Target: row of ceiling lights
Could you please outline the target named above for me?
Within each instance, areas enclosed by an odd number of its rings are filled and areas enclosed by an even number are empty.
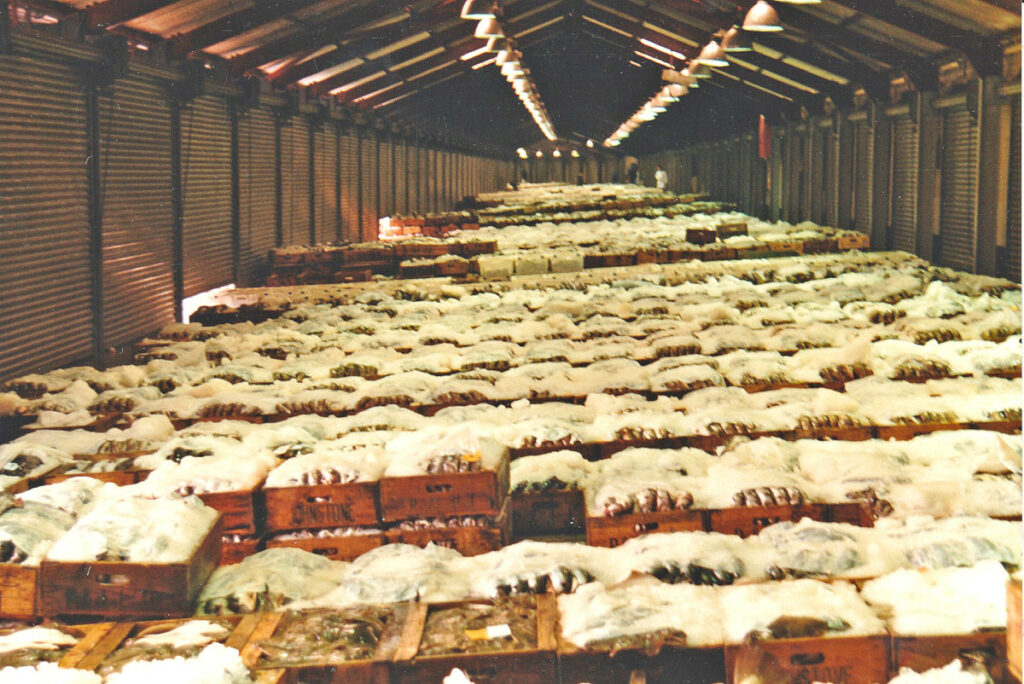
[[[477,56],[486,53],[496,53],[495,57],[475,65],[474,70],[493,63],[500,67],[502,75],[506,78],[546,138],[552,142],[557,138],[547,111],[537,92],[529,71],[522,63],[522,53],[517,50],[513,37],[506,37],[498,19],[499,11],[497,3],[492,0],[465,0],[461,14],[462,19],[478,20],[474,36],[488,41],[485,47],[467,54]]]
[[[520,159],[529,159],[529,153],[524,147],[519,147],[516,152]],[[551,152],[551,156],[555,158],[561,158],[563,155],[561,149],[555,149]],[[579,150],[575,149],[571,149],[569,152],[570,157],[575,158],[580,158],[581,156]],[[534,152],[534,156],[538,158],[544,158],[544,151],[539,149]],[[586,148],[594,148],[594,140],[588,139],[586,142]]]
[[[742,25],[734,25],[724,32],[721,43],[712,38],[687,67],[677,70],[667,63],[657,59],[648,59],[671,68],[663,72],[664,79],[670,82],[650,99],[602,143],[607,147],[616,147],[642,124],[653,120],[669,106],[688,93],[690,89],[699,87],[699,81],[711,77],[710,67],[720,68],[729,66],[728,53],[752,51],[751,34],[783,31],[777,11],[765,0],[758,0],[746,13]],[[673,57],[682,57],[679,53],[649,41],[641,41],[646,45]],[[789,4],[818,4],[822,0],[774,0]]]

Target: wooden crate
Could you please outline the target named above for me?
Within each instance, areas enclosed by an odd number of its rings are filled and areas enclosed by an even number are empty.
[[[35,566],[27,566],[19,564],[3,563],[0,567],[0,618],[19,619],[28,619],[38,615],[38,580],[39,568]]]
[[[768,243],[770,250],[777,253],[789,253],[798,254],[802,253],[802,242],[797,240],[781,240],[777,241],[772,241]]]
[[[826,439],[838,441],[866,441],[874,438],[875,434],[874,428],[870,426],[862,427],[823,427],[807,429],[801,428],[794,429],[794,435],[795,439]]]
[[[458,515],[499,515],[508,495],[509,473],[509,461],[507,452],[501,457],[496,471],[487,470],[461,473],[382,478],[379,486],[381,519],[387,523],[423,517],[448,517]]]
[[[803,241],[803,254],[815,254],[832,253],[838,251],[838,239],[808,239]]]
[[[826,513],[828,522],[847,523],[863,527],[874,527],[874,518],[867,506],[860,502],[845,502],[843,503],[834,503],[826,504]]]
[[[55,484],[76,477],[89,477],[104,482],[109,482],[119,486],[125,486],[137,483],[145,479],[150,471],[133,470],[98,472],[77,472],[71,473],[67,472],[71,465],[60,467],[55,471],[43,477],[42,484],[46,485]]]
[[[75,626],[60,626],[61,631],[81,636],[80,640],[65,653],[59,662],[59,667],[81,669],[78,664],[89,655],[116,625],[116,623],[107,622]]]
[[[968,427],[968,425],[956,423],[922,423],[924,424],[902,425],[892,425],[876,426],[875,430],[875,434],[878,439],[901,441],[907,441],[917,436],[939,431],[958,430]]]
[[[89,616],[131,618],[160,617],[183,617],[191,614],[196,597],[219,562],[223,532],[223,522],[220,516],[188,561],[173,563],[141,563],[101,561],[73,562],[43,560],[39,569],[39,614],[47,617],[66,616]]]
[[[889,681],[889,635],[876,636],[803,638],[763,641],[748,645],[726,645],[725,653],[727,681],[737,684],[749,676],[758,674],[765,660],[789,682],[831,682],[847,684],[876,684]]]
[[[870,234],[848,234],[838,237],[837,242],[837,250],[866,249],[870,249],[871,245]]]
[[[108,623],[109,629],[105,630],[101,638],[97,639],[93,647],[83,654],[74,664],[74,668],[94,671],[103,666],[107,659],[117,651],[127,640],[140,636],[142,632],[159,633],[170,630],[188,623],[192,619],[169,619],[163,620],[132,622]],[[243,616],[213,617],[201,619],[217,622],[228,622],[229,634],[221,641],[224,645],[241,650],[262,618],[259,613]],[[62,667],[71,667],[65,664],[66,657],[61,663]]]
[[[408,279],[429,278],[434,277],[436,272],[434,263],[418,263],[404,262],[399,265],[399,278]]]
[[[733,260],[737,258],[737,251],[733,248],[722,246],[714,246],[701,252],[700,258],[704,261],[718,261]]]
[[[232,541],[226,536],[222,541],[220,565],[229,565],[239,563],[249,556],[256,554],[263,549],[264,540],[261,534],[253,536],[244,537],[239,541]]]
[[[725,682],[725,661],[723,648],[677,648],[665,646],[655,655],[648,655],[638,649],[624,649],[612,656],[609,651],[597,651],[590,649],[580,649],[558,637],[560,681],[564,684],[622,684],[636,682],[648,684],[676,684],[682,682]]]
[[[424,547],[430,544],[451,548],[466,556],[473,556],[500,549],[511,542],[512,531],[508,500],[501,513],[489,525],[476,527],[452,527],[415,530],[406,530],[393,527],[385,531],[386,543],[401,543]]]
[[[906,667],[918,672],[942,667],[954,660],[959,659],[966,665],[976,661],[982,663],[996,683],[1002,682],[1006,679],[1007,659],[1007,635],[1004,630],[961,635],[950,635],[911,637],[893,635],[892,644],[893,672],[898,672],[900,668]]]
[[[256,681],[261,684],[389,684],[390,662],[399,644],[410,608],[407,604],[395,607],[392,617],[386,626],[376,649],[373,659],[282,667],[261,660],[260,642],[273,636],[284,615],[283,613],[269,613],[260,615],[260,621],[241,650],[243,661],[257,676]]]
[[[591,546],[616,547],[628,540],[643,535],[653,533],[703,531],[707,529],[704,512],[699,510],[675,510],[666,512],[636,513],[619,516],[587,516],[585,522],[587,544]]]
[[[717,239],[717,232],[713,229],[702,229],[690,228],[686,230],[686,235],[685,239],[688,243],[700,245],[714,243]]]
[[[382,546],[387,543],[383,530],[373,534],[365,534],[285,540],[272,538],[268,539],[265,543],[266,548],[289,547],[302,549],[335,560],[350,561],[369,551]]]
[[[1022,587],[1020,579],[1011,579],[1007,585],[1007,614],[1008,618],[1006,636],[1007,644],[1006,648],[1007,666],[1009,671],[1019,682],[1022,678]]]
[[[827,507],[823,504],[813,504],[754,507],[734,507],[723,509],[708,510],[708,531],[745,537],[756,535],[763,528],[782,521],[791,521],[796,522],[805,517],[820,521],[827,521]]]
[[[971,426],[974,429],[995,431],[1002,432],[1006,434],[1020,434],[1022,426],[1021,421],[986,421],[972,423]]]
[[[259,531],[264,517],[262,509],[262,498],[260,494],[260,485],[244,490],[206,493],[198,495],[206,505],[220,511],[224,532],[229,533],[247,535],[254,535]]]
[[[375,525],[379,522],[378,507],[378,486],[376,482],[356,482],[345,484],[334,484],[307,486],[263,488],[266,531],[277,531]]]
[[[722,223],[717,226],[716,233],[719,239],[724,240],[730,237],[748,235],[748,225],[746,221],[740,222]]]
[[[435,271],[437,276],[450,277],[463,277],[468,275],[469,265],[469,261],[458,261],[452,260],[450,261],[440,261],[435,264]]]
[[[427,258],[434,258],[448,254],[448,245],[441,243],[425,243],[399,242],[395,244],[394,255],[400,259]]]
[[[520,539],[535,536],[563,534],[574,534],[583,531],[586,517],[583,493],[579,488],[544,492],[512,493],[511,498],[512,532],[515,539]]]
[[[558,680],[556,657],[557,644],[555,636],[557,615],[556,596],[548,594],[536,597],[538,643],[536,648],[525,650],[477,654],[456,654],[436,656],[419,656],[418,652],[429,609],[450,607],[456,604],[414,604],[404,627],[400,644],[396,650],[392,670],[391,684],[417,684],[421,682],[440,682],[455,668],[462,669],[475,684],[505,684],[512,681],[518,684],[550,684]]]

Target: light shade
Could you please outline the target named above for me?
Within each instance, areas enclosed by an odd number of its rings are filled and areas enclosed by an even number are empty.
[[[479,39],[499,38],[504,36],[503,31],[498,21],[493,17],[480,20],[475,30],[474,36]]]
[[[745,33],[740,27],[732,26],[726,33],[721,43],[722,47],[726,53],[737,52],[749,52],[753,49],[749,33]]]
[[[470,19],[477,20],[491,18],[495,17],[493,0],[467,0],[464,4],[460,15],[462,19]]]
[[[776,32],[784,30],[782,28],[777,11],[765,0],[758,0],[755,4],[747,13],[741,28],[746,31],[761,32]]]
[[[704,65],[716,67],[725,67],[729,65],[725,52],[720,45],[713,38],[701,51],[695,61]]]
[[[687,94],[687,87],[677,83],[672,83],[665,86],[664,90],[670,97],[680,98]]]
[[[709,67],[696,61],[690,64],[689,71],[690,77],[694,79],[703,79],[710,78],[711,75]]]
[[[498,53],[507,51],[508,45],[508,41],[503,35],[502,37],[492,38],[489,39],[485,48],[485,52],[494,52]]]

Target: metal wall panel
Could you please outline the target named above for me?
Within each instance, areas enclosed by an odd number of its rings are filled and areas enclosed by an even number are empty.
[[[893,238],[893,248],[912,252],[916,250],[917,234],[919,147],[919,135],[917,123],[908,116],[900,116],[892,121],[893,145],[892,191],[891,195]]]
[[[239,116],[238,126],[240,217],[240,261],[242,286],[261,283],[267,272],[268,266],[267,258],[268,252],[277,243],[276,226],[277,193],[276,178],[277,151],[275,141],[275,125],[273,113],[263,108],[253,108]]]
[[[122,345],[154,332],[174,319],[175,306],[173,229],[175,219],[172,205],[171,128],[171,106],[168,89],[164,84],[142,76],[133,75],[118,81],[99,98],[100,162],[100,187],[103,228],[103,251],[102,312],[105,348]]]
[[[390,216],[394,214],[394,146],[388,139],[382,139],[380,143],[379,154],[380,212],[380,216]]]
[[[854,229],[867,234],[871,233],[873,223],[874,153],[874,127],[865,120],[854,124],[855,165],[854,192]]]
[[[940,223],[940,264],[972,272],[975,267],[975,250],[978,185],[978,128],[966,106],[957,106],[944,111],[942,138],[943,142]]]
[[[360,236],[362,240],[367,241],[376,239],[378,235],[378,198],[378,148],[376,136],[371,133],[364,133],[362,141],[362,152],[360,162],[361,171],[362,205]]]
[[[284,245],[303,244],[309,243],[311,238],[310,227],[310,162],[309,125],[305,119],[293,116],[281,125],[282,210],[282,236]]]
[[[412,158],[410,147],[403,141],[397,141],[395,147],[395,173],[396,181],[395,190],[396,194],[395,209],[396,213],[403,214],[409,214],[409,172]]]
[[[221,97],[205,95],[183,104],[180,111],[183,238],[183,294],[187,297],[230,283],[233,278],[232,208],[231,187],[231,124],[226,100]]]
[[[345,240],[357,242],[360,238],[359,194],[359,167],[358,140],[354,131],[348,130],[341,133],[340,140],[341,152],[339,160],[339,169],[341,184],[340,204],[341,208],[342,235]]]
[[[0,368],[0,379],[89,357],[93,352],[91,303],[87,183],[86,102],[82,87],[73,68],[18,56],[0,57],[0,219]]]
[[[315,211],[314,216],[316,243],[334,242],[340,238],[338,195],[338,151],[337,128],[331,123],[322,123],[314,132],[314,146],[313,150],[314,172],[313,182]]]
[[[1022,243],[1021,220],[1021,168],[1022,164],[1021,153],[1021,102],[1019,95],[1014,98],[1011,110],[1010,128],[1011,132],[1008,189],[1006,253],[1007,253],[1007,268],[1004,276],[1018,283],[1021,283],[1021,251]]]

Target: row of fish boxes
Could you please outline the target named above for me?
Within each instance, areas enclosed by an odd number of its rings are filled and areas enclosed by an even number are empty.
[[[279,668],[261,647],[288,622],[283,613],[267,613],[214,619],[227,624],[228,634],[221,643],[240,650],[243,659],[260,683],[381,684],[429,681],[438,683],[456,667],[478,684],[513,681],[524,684],[576,683],[621,684],[628,682],[737,682],[761,673],[767,661],[775,673],[792,682],[830,681],[851,684],[874,684],[887,681],[904,666],[919,671],[941,667],[955,659],[981,661],[997,684],[1012,681],[1007,666],[1007,633],[1003,631],[928,637],[874,636],[788,638],[721,647],[688,648],[670,645],[648,649],[627,641],[614,655],[610,649],[581,649],[561,638],[556,597],[549,594],[527,599],[522,610],[526,620],[535,620],[536,641],[505,650],[429,655],[420,654],[428,619],[434,612],[467,604],[402,604],[390,608],[372,659],[346,661],[312,653],[299,664]],[[66,652],[60,666],[96,671],[119,661],[119,651],[131,639],[143,634],[156,634],[181,626],[185,621],[165,620],[157,622],[106,623],[65,629],[80,636],[80,642]]]
[[[763,528],[782,521],[798,521],[803,518],[826,522],[840,522],[872,527],[874,520],[868,507],[859,502],[829,504],[807,503],[796,505],[753,506],[703,510],[698,509],[635,513],[616,516],[587,515],[582,489],[567,489],[545,492],[513,493],[511,503],[513,536],[518,539],[540,536],[578,534],[585,532],[587,544],[593,546],[614,547],[643,534],[700,531],[715,532],[743,537],[755,535]]]

